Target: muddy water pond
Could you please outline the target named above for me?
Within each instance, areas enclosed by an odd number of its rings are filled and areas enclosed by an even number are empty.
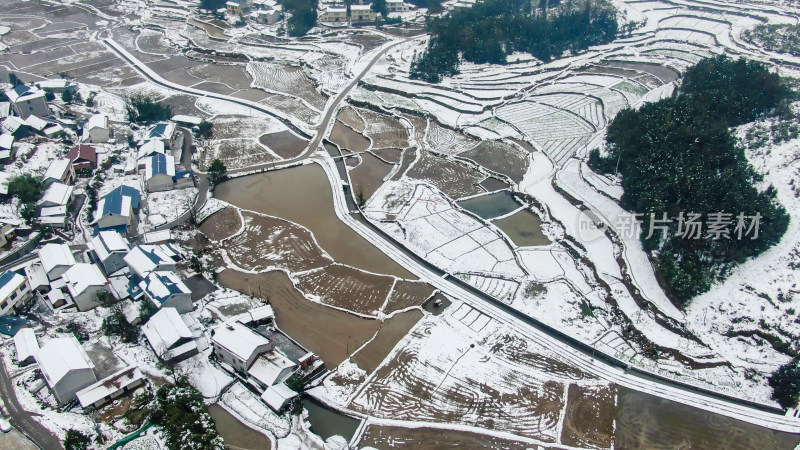
[[[541,219],[535,214],[528,210],[523,209],[509,216],[493,221],[494,225],[501,229],[517,246],[536,246],[547,245],[551,243],[549,239],[541,232]]]
[[[383,183],[384,178],[389,174],[393,167],[393,165],[385,162],[368,152],[364,152],[359,155],[361,158],[361,163],[349,172],[355,194],[357,199],[361,198],[364,201],[368,200],[380,187]]]
[[[226,448],[244,449],[251,450],[259,450],[271,447],[270,438],[241,422],[224,408],[216,404],[211,404],[208,409],[210,414],[214,420],[217,431],[224,440]]]
[[[269,148],[279,156],[285,159],[297,157],[306,148],[308,141],[297,136],[289,130],[285,130],[279,132],[262,135],[260,138],[260,142]]]
[[[673,449],[793,449],[800,441],[800,435],[778,432],[744,422],[621,387],[618,387],[615,439],[615,449],[646,448]]]
[[[370,146],[370,140],[364,136],[337,120],[331,132],[329,139],[340,147],[340,148],[349,150],[353,152],[359,152],[367,150]]]
[[[313,432],[326,440],[332,436],[337,435],[344,437],[349,442],[360,425],[360,420],[340,413],[324,405],[311,397],[303,397],[302,401],[303,407],[309,412],[309,420]]]
[[[351,358],[361,369],[371,373],[379,366],[397,344],[424,315],[418,310],[410,310],[396,315],[384,322],[374,339]]]
[[[306,227],[313,233],[320,246],[338,262],[372,272],[398,276],[402,278],[418,279],[337,218],[333,207],[331,187],[323,169],[314,163],[301,166],[237,178],[222,183],[215,188],[215,197],[243,208],[282,218]]]
[[[457,204],[463,208],[472,212],[485,219],[490,219],[508,214],[522,207],[522,205],[515,200],[512,194],[508,191],[502,191],[471,198],[466,200],[458,201]]]

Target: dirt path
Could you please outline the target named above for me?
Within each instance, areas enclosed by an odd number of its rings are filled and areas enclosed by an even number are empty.
[[[50,431],[32,418],[32,414],[23,409],[17,398],[13,388],[13,383],[9,376],[4,362],[0,358],[0,392],[0,396],[3,400],[7,411],[11,418],[11,423],[42,448],[49,449],[58,449],[62,448],[60,440]]]

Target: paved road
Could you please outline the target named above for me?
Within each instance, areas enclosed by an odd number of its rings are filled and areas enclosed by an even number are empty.
[[[60,440],[51,432],[32,418],[30,413],[23,408],[17,399],[16,394],[13,388],[13,382],[9,377],[5,364],[0,357],[0,395],[4,399],[6,410],[10,416],[12,424],[16,427],[41,447],[45,449],[58,449],[62,448]]]

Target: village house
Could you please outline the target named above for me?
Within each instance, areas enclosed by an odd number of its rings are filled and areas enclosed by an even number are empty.
[[[212,332],[212,343],[214,347],[214,354],[219,360],[224,362],[240,373],[245,374],[259,355],[273,349],[273,343],[268,339],[256,333],[237,321],[229,321],[215,328]]]
[[[338,23],[347,22],[347,8],[343,6],[328,6],[319,16],[319,21],[329,23]]]
[[[166,155],[166,149],[163,141],[159,140],[150,140],[152,141],[147,141],[139,147],[137,154],[138,166],[140,169],[144,169],[149,158],[158,154]],[[172,156],[168,157],[174,160]]]
[[[174,159],[161,153],[157,153],[146,159],[145,172],[145,182],[148,192],[156,192],[170,190],[174,188],[174,178],[176,174]]]
[[[43,119],[37,116],[32,114],[25,119],[25,123],[30,129],[38,134],[43,134],[43,130],[50,124]]]
[[[0,119],[3,119],[9,116],[11,103],[9,102],[0,102]]]
[[[154,314],[142,327],[142,331],[151,347],[159,358],[168,362],[176,362],[197,354],[198,348],[191,331],[176,309],[171,307],[164,307]]]
[[[77,263],[68,245],[64,244],[47,243],[38,251],[38,255],[45,273],[50,281],[58,279],[71,267]]]
[[[49,292],[51,288],[49,279],[41,261],[35,261],[28,264],[25,268],[25,275],[28,280],[28,283],[32,291],[43,293]]]
[[[51,162],[43,177],[42,181],[46,185],[56,182],[67,184],[71,184],[75,175],[69,159],[65,158],[60,158]]]
[[[389,12],[402,12],[409,11],[410,7],[402,0],[386,0],[385,2]]]
[[[97,156],[96,149],[92,146],[80,144],[72,147],[65,157],[71,161],[72,168],[75,172],[82,171],[91,170],[97,167]]]
[[[133,248],[124,258],[125,263],[129,266],[133,274],[140,279],[144,279],[152,272],[160,272],[169,271],[177,273],[176,263],[181,260],[182,256],[179,250],[171,244],[160,244],[156,245],[146,244],[142,244]]]
[[[0,134],[0,160],[9,160],[14,157],[13,150],[13,146],[15,138],[12,134],[8,133]]]
[[[376,21],[377,17],[377,13],[371,10],[371,4],[364,5],[350,5],[351,19],[351,23],[359,23],[372,22]]]
[[[14,224],[8,223],[0,220],[0,248],[5,247],[11,239],[15,238],[16,232],[16,228]]]
[[[76,393],[76,396],[80,404],[83,409],[94,408],[98,408],[134,390],[144,384],[145,379],[141,371],[135,366],[128,366],[100,380]]]
[[[186,286],[176,273],[165,271],[160,272],[153,272],[147,275],[139,285],[145,296],[152,304],[158,308],[169,307],[175,308],[178,312],[182,314],[190,312],[192,308],[191,290]]]
[[[226,12],[231,16],[241,16],[247,9],[247,2],[243,2],[227,1],[226,4]]]
[[[101,114],[96,114],[91,116],[83,128],[82,140],[91,143],[101,143],[108,142],[112,136],[112,132],[109,126],[109,120],[107,115]]]
[[[167,149],[170,149],[174,147],[176,136],[176,127],[175,123],[169,122],[163,122],[155,125],[149,132],[146,140],[161,140]]]
[[[252,15],[257,23],[269,25],[276,23],[280,20],[281,16],[281,12],[276,9],[265,9],[263,10],[259,10],[253,13]]]
[[[101,231],[88,243],[89,249],[93,251],[96,258],[102,269],[109,275],[113,274],[127,266],[124,259],[130,250],[128,242],[122,235],[115,231],[111,230]]]
[[[51,79],[40,81],[35,83],[39,88],[44,90],[46,89],[51,91],[55,93],[61,93],[66,90],[73,90],[77,87],[75,83],[71,81],[64,79]]]
[[[62,276],[68,291],[79,311],[88,311],[100,305],[100,292],[110,295],[109,282],[98,266],[94,264],[82,263],[78,263],[67,270]]]
[[[15,334],[13,339],[15,347],[17,364],[24,366],[35,362],[35,356],[40,348],[33,329],[29,328],[22,328]]]
[[[95,214],[95,220],[98,230],[114,230],[125,236],[135,226],[136,220],[136,212],[138,212],[139,206],[140,194],[138,190],[129,186],[120,186],[104,196],[98,201],[98,208]]]
[[[30,128],[25,121],[19,117],[15,116],[10,116],[5,118],[2,122],[1,126],[3,133],[10,134],[17,139],[21,139],[27,137],[31,134],[30,132]]]
[[[43,130],[43,134],[48,138],[53,139],[63,136],[65,133],[65,131],[61,124],[55,124]]]
[[[73,187],[59,182],[54,182],[49,185],[41,199],[36,204],[42,208],[60,206],[68,206],[73,198]]]
[[[48,386],[59,404],[63,405],[75,399],[77,392],[91,385],[97,381],[94,364],[74,336],[52,339],[44,344],[35,356],[41,372]]]
[[[0,275],[0,315],[3,315],[15,312],[26,303],[33,296],[29,285],[25,277],[15,272],[7,270]]]
[[[24,119],[31,115],[46,116],[51,114],[46,101],[44,90],[31,86],[21,84],[5,91],[5,93],[11,103],[13,109],[18,116]]]

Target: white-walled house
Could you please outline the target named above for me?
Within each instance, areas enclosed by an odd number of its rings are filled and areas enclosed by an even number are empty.
[[[135,366],[129,366],[100,380],[76,393],[76,396],[82,408],[98,408],[109,402],[114,400],[144,384],[145,378],[141,371]]]
[[[74,187],[58,182],[52,182],[46,190],[42,198],[37,203],[38,206],[43,207],[68,206],[72,200]]]
[[[161,153],[156,153],[145,160],[145,182],[148,192],[156,192],[170,190],[174,188],[174,179],[176,174],[174,158]]]
[[[176,136],[176,124],[172,122],[163,122],[155,125],[153,127],[149,132],[146,140],[161,140],[167,149],[170,149],[174,147]]]
[[[124,258],[130,250],[128,242],[122,235],[115,231],[108,230],[106,231],[101,231],[89,242],[88,247],[93,250],[99,263],[105,272],[110,275],[122,269],[127,266]]]
[[[63,273],[77,263],[68,245],[62,244],[49,243],[45,245],[39,250],[38,255],[40,260],[49,280],[52,281],[61,277]]]
[[[272,350],[273,344],[270,340],[236,321],[229,321],[215,328],[212,332],[212,342],[216,357],[241,373],[246,373],[258,356],[262,353]]]
[[[108,142],[111,138],[111,131],[109,125],[109,119],[107,115],[103,114],[96,114],[91,116],[85,125],[84,124],[82,139],[84,142],[95,143],[103,143]]]
[[[63,405],[75,399],[77,392],[96,382],[95,366],[74,336],[58,338],[46,342],[36,354],[35,357],[45,381],[59,404]]]
[[[180,313],[189,313],[192,309],[191,290],[186,286],[175,272],[151,272],[139,285],[148,300],[158,308],[169,307],[175,308]]]
[[[176,264],[181,258],[181,253],[174,247],[170,244],[142,244],[133,248],[124,258],[125,263],[129,266],[132,272],[141,279],[144,279],[149,273],[158,271],[161,272],[166,271],[177,272]]]
[[[19,117],[24,119],[31,115],[46,116],[51,114],[46,101],[44,90],[31,86],[21,84],[5,91],[6,96],[9,98],[13,109]]]
[[[66,158],[61,158],[52,161],[48,167],[43,177],[43,183],[46,185],[57,182],[70,185],[75,176],[70,160]]]
[[[104,292],[110,296],[110,289],[108,280],[97,265],[85,263],[78,263],[67,270],[62,276],[67,288],[79,311],[87,311],[101,305],[98,299],[99,293]]]
[[[28,301],[33,295],[26,277],[12,271],[8,270],[0,274],[0,314],[4,315],[16,311]]]
[[[192,333],[176,309],[171,307],[165,307],[156,312],[142,327],[143,333],[156,354],[161,359],[165,361],[179,361],[197,353],[198,349]]]
[[[128,233],[135,222],[137,212],[139,208],[140,194],[138,190],[129,186],[120,186],[104,196],[98,201],[98,208],[95,214],[95,221],[98,229],[103,230],[112,229],[124,235]]]
[[[22,328],[13,337],[16,353],[16,360],[18,364],[22,366],[34,363],[36,354],[40,348],[33,329],[29,328]]]

